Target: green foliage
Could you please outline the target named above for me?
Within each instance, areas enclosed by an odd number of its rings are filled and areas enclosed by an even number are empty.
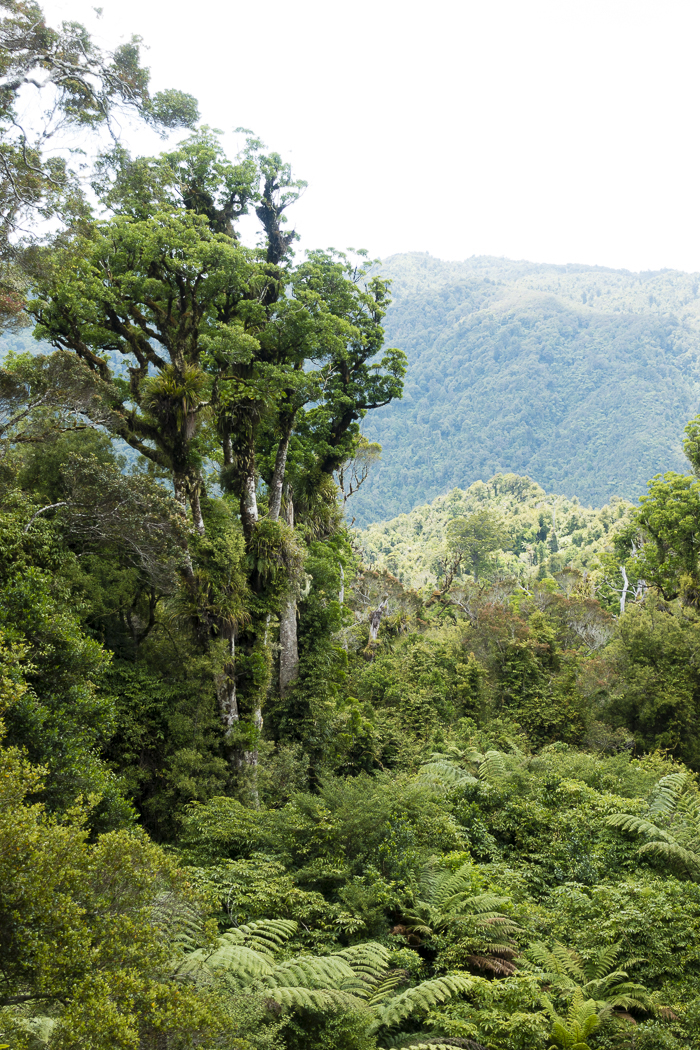
[[[0,27],[0,70],[5,84],[0,114],[4,176],[0,193],[0,252],[5,259],[18,256],[15,242],[19,231],[26,234],[27,225],[57,214],[64,219],[84,210],[75,167],[70,164],[72,151],[60,134],[67,128],[78,129],[84,138],[106,127],[116,141],[122,115],[130,114],[161,130],[167,128],[191,127],[199,117],[194,98],[172,88],[152,95],[149,91],[149,71],[141,65],[140,38],[133,36],[111,52],[102,51],[79,22],[65,20],[57,29],[47,26],[42,9],[36,2],[5,2]],[[4,318],[14,321],[21,308],[26,284],[13,266],[5,271],[2,292]],[[26,108],[26,85],[40,96],[38,104]],[[46,141],[53,140],[53,149],[46,151]]]
[[[425,506],[420,506],[392,520],[369,525],[358,536],[367,564],[388,570],[409,586],[422,588],[439,583],[449,569],[451,560],[462,551],[462,561],[453,569],[457,579],[489,567],[492,574],[526,580],[539,575],[555,575],[564,571],[588,573],[598,567],[598,556],[612,547],[615,536],[630,522],[632,506],[614,497],[606,507],[596,510],[581,506],[577,499],[548,494],[528,478],[510,474],[498,474],[486,483],[477,481],[466,490],[456,489]]]
[[[1,593],[0,632],[9,644],[10,652],[23,653],[19,670],[14,656],[7,672],[20,676],[21,688],[5,698],[3,713],[6,722],[9,742],[25,749],[29,759],[49,770],[43,800],[53,809],[67,807],[82,794],[102,796],[101,819],[112,827],[130,819],[130,809],[115,779],[97,755],[113,731],[115,713],[112,699],[102,689],[110,655],[94,640],[86,636],[70,604],[69,590],[61,581],[60,568],[63,557],[54,532],[44,521],[27,529],[33,507],[20,500],[2,515],[2,543],[0,553],[0,585]]]
[[[635,516],[635,524],[648,540],[634,559],[635,570],[649,585],[656,587],[667,600],[681,597],[683,603],[696,607],[700,601],[700,569],[698,565],[699,544],[697,523],[700,510],[700,482],[694,477],[668,472],[649,481],[647,494],[641,497],[641,509]]]
[[[548,996],[543,996],[543,1003],[552,1020],[551,1038],[553,1042],[551,1049],[560,1048],[564,1050],[591,1050],[586,1040],[600,1027],[600,1017],[593,1001],[585,1001],[580,992],[575,994],[565,1017],[560,1016],[553,1007]]]
[[[42,806],[25,800],[40,787],[40,772],[30,767],[14,748],[0,749],[0,919],[4,935],[0,942],[0,1032],[21,1050],[40,1046],[127,1050],[157,1046],[160,1032],[168,1030],[174,1046],[244,1046],[246,1008],[238,1012],[212,991],[197,991],[173,978],[195,900],[170,860],[141,833],[130,831],[111,832],[90,840],[85,826],[90,808],[77,805],[62,818],[50,817]]]
[[[632,273],[588,266],[557,266],[479,256],[460,262],[441,261],[422,253],[406,253],[384,259],[378,272],[392,280],[392,305],[385,320],[388,341],[405,349],[410,363],[404,398],[367,421],[366,438],[382,444],[382,458],[353,500],[353,513],[361,526],[407,513],[458,486],[463,488],[501,472],[527,475],[548,490],[578,497],[583,504],[599,505],[618,495],[634,501],[644,491],[647,479],[663,470],[685,470],[677,436],[697,409],[694,387],[698,365],[697,283],[694,275],[669,270],[653,273]]]
[[[700,800],[693,778],[686,770],[668,775],[659,781],[647,818],[633,814],[616,814],[609,817],[606,823],[644,837],[647,841],[640,847],[639,853],[650,855],[695,880],[700,880]]]
[[[601,1011],[638,1009],[646,1010],[647,992],[642,986],[629,981],[627,972],[617,965],[622,949],[620,944],[607,945],[585,960],[576,952],[556,941],[551,950],[542,944],[533,944],[529,954],[534,963],[541,968],[549,985],[556,993],[571,998],[573,1004],[578,1003],[576,1013],[583,1002],[593,1001],[600,1020]]]
[[[620,620],[615,637],[606,651],[590,669],[591,675],[585,687],[596,695],[605,716],[613,725],[627,727],[641,747],[648,749],[664,749],[695,768],[700,761],[700,741],[697,734],[697,715],[700,698],[700,684],[696,678],[694,655],[699,626],[695,610],[664,606],[651,596],[642,607],[631,607]]]
[[[215,133],[204,127],[165,154],[133,159],[119,145],[101,159],[93,181],[105,218],[95,222],[75,194],[71,231],[26,254],[38,332],[62,349],[35,355],[17,332],[0,374],[0,706],[10,739],[0,755],[0,1039],[21,1050],[394,1050],[458,1045],[475,1050],[612,1050],[700,1046],[700,813],[693,769],[700,769],[696,475],[657,475],[639,511],[616,497],[599,510],[547,492],[528,477],[502,472],[354,535],[343,525],[342,504],[380,491],[379,447],[359,427],[375,408],[394,464],[393,426],[408,420],[400,498],[408,508],[430,474],[431,495],[483,473],[515,469],[569,485],[640,442],[626,412],[664,354],[694,375],[695,321],[629,312],[649,285],[671,306],[685,294],[677,275],[634,276],[478,260],[446,267],[452,290],[429,259],[394,260],[398,292],[391,322],[388,283],[365,261],[327,250],[293,261],[285,213],[304,187],[281,158],[250,138],[235,162],[224,157]],[[142,112],[171,126],[194,115],[188,100],[171,94],[150,100],[133,45],[114,60],[136,78]],[[406,357],[383,342],[385,314],[410,348],[418,327],[422,349],[403,417],[388,405],[402,394]],[[667,438],[648,429],[647,451],[614,477],[595,481],[606,496],[642,475]],[[262,245],[245,248],[236,225],[249,210],[261,221]],[[618,373],[631,347],[638,368],[623,412]],[[700,473],[700,416],[687,427],[686,453]],[[614,405],[607,420],[575,441],[570,431]],[[431,441],[430,457],[414,450],[417,425]],[[446,356],[450,390],[435,410]],[[428,298],[416,294],[417,278],[434,281]],[[449,318],[438,341],[428,330]],[[614,401],[597,396],[604,379]],[[556,442],[556,465],[542,458]]]
[[[106,677],[106,686],[115,699],[116,727],[104,753],[114,768],[118,769],[130,798],[134,800],[145,828],[159,841],[173,840],[179,829],[179,823],[187,806],[194,800],[205,801],[225,789],[229,779],[228,766],[222,751],[221,733],[215,698],[206,668],[198,668],[193,658],[184,673],[174,661],[173,647],[166,636],[161,652],[152,643],[146,647],[149,662],[114,661]]]
[[[284,1010],[311,1012],[350,1011],[365,1015],[365,1028],[369,1034],[393,1028],[414,1015],[424,1014],[438,1003],[443,1003],[469,988],[472,980],[466,975],[457,974],[425,981],[401,991],[397,990],[403,975],[389,970],[389,952],[379,944],[371,943],[358,944],[326,956],[297,955],[279,963],[274,957],[281,944],[293,934],[296,924],[283,921],[267,921],[238,927],[221,935],[212,951],[201,949],[188,955],[181,966],[182,972],[198,974],[208,972],[221,979],[231,991],[257,991]]]
[[[447,544],[449,552],[460,562],[460,568],[473,574],[475,583],[491,564],[494,552],[505,549],[510,546],[508,533],[504,526],[485,508],[463,518],[453,518],[447,525]]]
[[[514,943],[511,938],[517,926],[510,917],[499,910],[508,902],[506,898],[487,892],[479,892],[479,877],[470,862],[462,864],[456,870],[446,869],[434,858],[422,869],[413,902],[395,931],[405,933],[409,943],[420,944],[425,941],[429,944],[436,934],[448,932],[458,938],[457,950],[452,950],[451,955],[460,959],[464,965],[498,974],[510,974],[515,970],[512,962]],[[447,954],[442,952],[443,966]]]

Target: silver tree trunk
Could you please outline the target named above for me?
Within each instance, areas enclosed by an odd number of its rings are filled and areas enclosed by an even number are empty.
[[[280,695],[284,696],[292,683],[297,678],[299,660],[297,634],[297,620],[296,599],[291,595],[285,602],[280,615],[279,643],[280,647],[279,678]]]

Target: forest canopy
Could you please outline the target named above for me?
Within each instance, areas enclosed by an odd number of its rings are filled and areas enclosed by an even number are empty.
[[[554,266],[482,256],[449,263],[416,251],[384,259],[377,272],[392,281],[392,305],[386,316],[387,339],[405,350],[410,365],[403,399],[376,412],[363,426],[367,439],[382,445],[382,459],[352,506],[357,524],[363,526],[408,512],[457,487],[463,488],[499,473],[527,475],[547,490],[597,506],[616,496],[637,502],[648,479],[659,471],[684,469],[680,437],[685,423],[698,412],[698,365],[700,345],[698,275],[669,270],[641,273],[580,265]]]

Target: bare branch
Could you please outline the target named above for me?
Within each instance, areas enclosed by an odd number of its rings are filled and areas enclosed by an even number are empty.
[[[33,523],[39,516],[49,511],[64,506],[68,506],[67,501],[61,501],[48,505],[47,505],[37,511],[32,517],[25,527],[23,531],[26,534]]]

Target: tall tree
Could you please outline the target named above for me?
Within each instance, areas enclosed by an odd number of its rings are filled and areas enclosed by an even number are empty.
[[[284,230],[285,210],[303,188],[277,154],[263,154],[259,143],[251,139],[238,163],[229,163],[206,128],[169,155],[133,162],[120,150],[105,160],[101,174],[102,197],[117,213],[57,241],[56,249],[35,252],[33,275],[37,295],[30,305],[39,335],[76,356],[94,382],[102,426],[108,409],[108,428],[167,475],[182,506],[189,508],[194,534],[205,540],[206,462],[220,462],[224,489],[235,498],[245,545],[247,605],[239,588],[218,590],[221,600],[212,603],[210,582],[204,587],[196,555],[205,548],[192,543],[186,576],[201,639],[224,637],[229,648],[221,684],[222,718],[233,738],[241,718],[236,683],[243,683],[251,755],[262,723],[261,708],[270,685],[274,621],[291,615],[293,589],[304,559],[303,529],[294,529],[294,505],[309,522],[320,513],[331,532],[339,522],[331,475],[360,442],[359,421],[366,412],[400,395],[405,364],[401,351],[381,352],[383,333],[380,323],[388,301],[387,284],[336,253],[313,253],[297,267],[289,257],[294,234]],[[245,248],[237,237],[236,220],[254,207],[265,236],[260,249]],[[236,636],[244,643],[236,658]]]
[[[79,130],[83,149],[87,133],[106,129],[116,142],[119,137],[118,115],[130,114],[160,130],[193,126],[198,117],[195,99],[177,90],[149,93],[149,72],[141,63],[139,38],[135,36],[111,52],[98,48],[83,25],[64,21],[57,30],[48,26],[40,6],[32,0],[2,0],[0,24],[0,265],[0,319],[7,325],[21,321],[23,301],[29,284],[17,260],[17,241],[31,230],[36,221],[62,215],[83,206],[76,170],[71,164],[71,151],[66,146],[65,132]],[[30,111],[37,114],[33,120],[22,113],[24,101],[39,99]]]

